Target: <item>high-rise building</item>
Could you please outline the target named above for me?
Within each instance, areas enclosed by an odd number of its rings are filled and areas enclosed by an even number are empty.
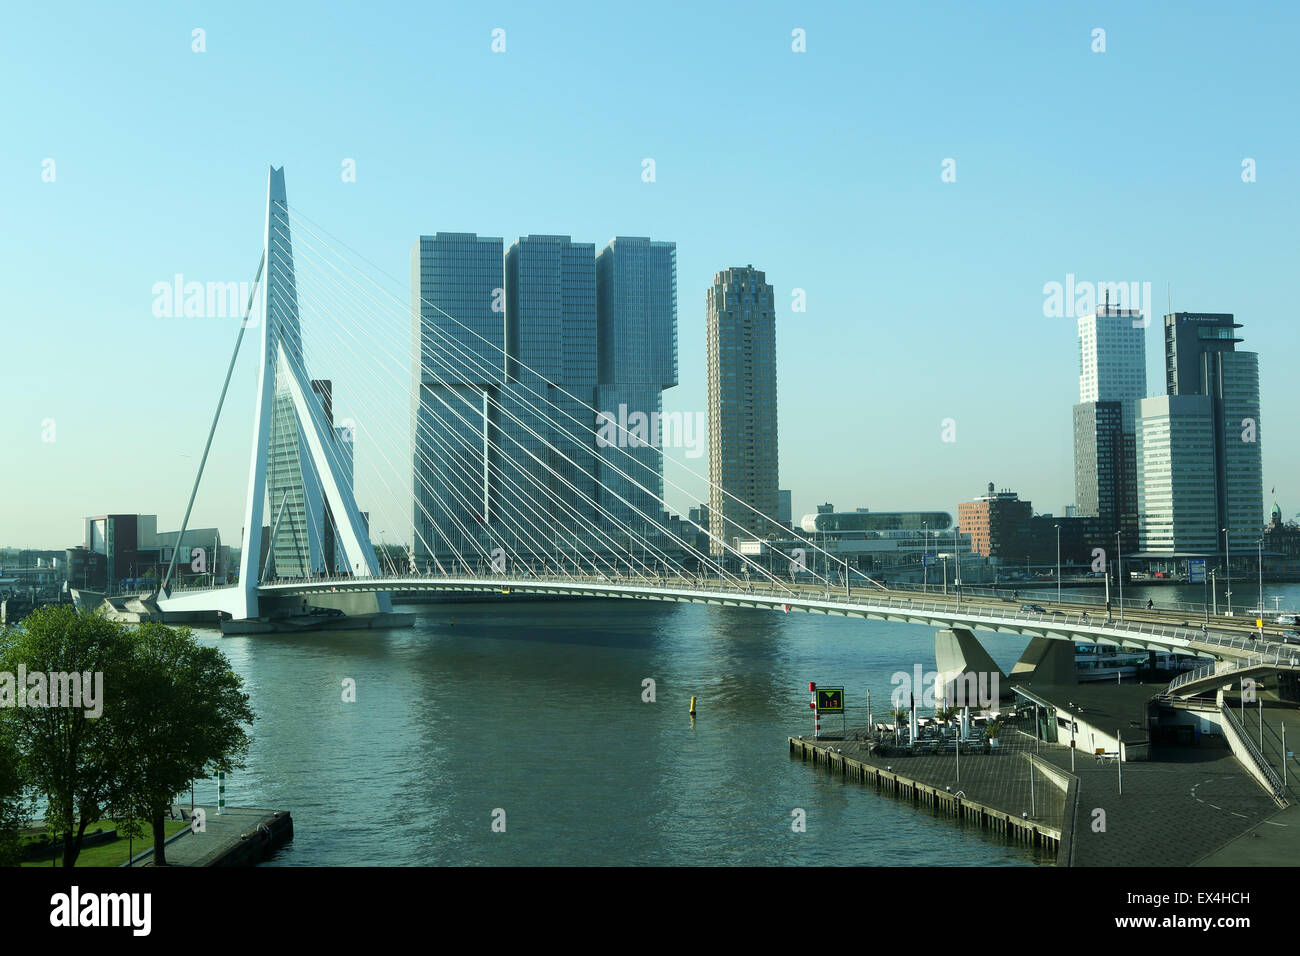
[[[1142,455],[1138,486],[1141,519],[1139,547],[1144,554],[1165,555],[1215,553],[1217,546],[1215,455],[1211,399],[1205,395],[1187,394],[1147,398],[1141,403],[1140,444]]]
[[[778,489],[778,505],[777,520],[784,526],[791,527],[793,522],[792,511],[792,491],[788,489]]]
[[[413,385],[412,396],[414,553],[422,568],[436,555],[444,558],[477,553],[486,539],[483,526],[490,514],[488,487],[491,461],[483,425],[504,382],[505,304],[502,239],[463,233],[439,233],[418,238],[411,250]]]
[[[712,535],[723,541],[749,537],[764,538],[778,531],[778,469],[775,319],[773,292],[763,273],[750,266],[730,268],[715,274],[713,286],[708,290],[706,325]],[[714,553],[723,551],[720,541],[711,543]]]
[[[1104,304],[1078,320],[1080,366],[1079,381],[1079,404],[1074,407],[1075,490],[1077,514],[1099,517],[1099,525],[1111,534],[1119,530],[1125,552],[1137,547],[1138,525],[1136,432],[1138,407],[1146,392],[1145,323],[1139,310],[1111,306],[1108,293]]]
[[[1130,530],[1128,526],[1136,527],[1136,476],[1134,472],[1135,435],[1124,433],[1122,403],[1117,401],[1104,402],[1092,401],[1074,405],[1073,415],[1076,515],[1101,517],[1103,526],[1116,530]],[[1132,489],[1131,500],[1127,500],[1130,485]]]
[[[569,549],[615,545],[600,527],[597,508],[594,407],[597,378],[597,318],[594,244],[573,242],[569,236],[536,235],[517,238],[505,252],[505,296],[506,382],[502,395],[503,411],[499,425],[500,482],[496,487],[503,516],[517,524],[511,529],[525,540],[546,530],[557,536],[561,550],[565,540],[575,542]]]
[[[1230,313],[1172,313],[1164,317],[1166,387],[1170,396],[1204,396],[1209,402],[1194,405],[1206,417],[1212,448],[1214,525],[1216,537],[1228,531],[1231,550],[1248,550],[1257,539],[1264,522],[1258,354],[1236,350],[1235,345],[1243,340],[1234,331],[1242,327]],[[1222,545],[1222,536],[1209,548],[1176,538],[1173,546],[1179,551],[1216,550]],[[1143,518],[1152,525],[1152,537],[1159,514]],[[1147,456],[1144,448],[1144,472]]]
[[[1138,403],[1146,396],[1145,325],[1140,310],[1111,306],[1108,295],[1106,302],[1094,311],[1077,319],[1080,354],[1079,402],[1118,401],[1122,403],[1123,429],[1130,433],[1135,432]]]
[[[663,415],[662,391],[677,385],[676,243],[632,237],[615,237],[595,257],[598,363],[596,396],[597,426],[610,422],[598,440],[598,493],[603,519],[623,526],[661,520],[663,493],[663,446],[678,433],[667,428],[674,420]],[[650,441],[636,430],[643,415]]]
[[[662,521],[662,466],[659,451],[629,441],[615,448],[597,447],[598,413],[609,410],[616,421],[640,413],[659,425],[662,391],[677,382],[675,244],[618,236],[596,255],[594,245],[555,235],[524,235],[504,249],[502,240],[458,232],[421,237],[412,249],[413,345],[417,397],[413,400],[415,546],[417,563],[484,557],[500,544],[522,556],[544,557],[559,551],[622,551],[629,546],[626,529]],[[638,467],[623,451],[646,464]]]

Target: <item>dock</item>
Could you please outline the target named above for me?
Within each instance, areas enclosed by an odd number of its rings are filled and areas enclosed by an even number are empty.
[[[1027,745],[1003,742],[996,752],[985,754],[973,747],[971,754],[962,754],[958,781],[956,751],[938,754],[905,754],[894,752],[885,757],[869,754],[865,734],[823,735],[817,738],[788,737],[791,754],[842,777],[875,787],[879,791],[955,818],[959,822],[975,825],[1058,858],[1071,794],[1070,781],[1048,762],[1033,758],[1033,741]]]
[[[293,823],[289,811],[225,807],[220,814],[216,806],[198,806],[205,814],[205,831],[197,833],[188,828],[170,838],[166,845],[167,864],[172,866],[205,867],[252,865],[268,857],[274,850],[293,839]],[[151,846],[131,860],[129,866],[153,866],[153,850]],[[190,807],[183,807],[184,814],[188,816]]]
[[[1300,808],[1281,810],[1224,745],[1160,746],[1145,760],[1117,764],[1077,750],[1072,768],[1069,746],[1036,741],[1031,735],[1004,729],[997,753],[961,752],[960,783],[956,778],[956,754],[950,749],[942,753],[901,753],[906,748],[891,748],[886,756],[869,753],[865,732],[788,738],[790,754],[826,771],[943,814],[1053,855],[1057,866],[1125,866],[1268,865],[1283,857],[1291,859],[1300,843]],[[1031,758],[1034,790],[1029,788]]]

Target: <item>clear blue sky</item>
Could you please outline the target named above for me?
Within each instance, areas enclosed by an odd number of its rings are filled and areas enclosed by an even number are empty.
[[[33,4],[8,12],[0,46],[4,90],[0,250],[5,293],[0,371],[0,544],[58,548],[79,542],[84,514],[156,511],[161,529],[178,525],[236,328],[231,320],[154,318],[152,286],[179,273],[194,281],[250,280],[260,251],[267,165],[285,165],[291,204],[403,280],[414,237],[443,229],[501,236],[557,232],[600,244],[615,235],[645,235],[678,243],[680,386],[666,395],[667,409],[704,409],[704,294],[715,270],[750,263],[767,272],[778,302],[781,486],[793,488],[796,516],[829,499],[840,507],[953,509],[994,480],[1054,512],[1073,499],[1071,407],[1078,399],[1075,320],[1043,317],[1043,284],[1066,279],[1151,282],[1156,318],[1148,332],[1149,394],[1162,392],[1159,322],[1170,285],[1175,310],[1236,312],[1249,349],[1261,352],[1265,494],[1273,485],[1288,517],[1300,510],[1295,286],[1300,175],[1294,4],[816,4],[757,4]],[[251,363],[242,361],[191,525],[218,526],[233,544],[241,523],[253,393]],[[506,29],[506,53],[491,52],[491,30]],[[792,29],[806,30],[807,53],[791,52]],[[792,289],[806,289],[807,312],[791,312]],[[957,442],[940,441],[945,417],[957,420]],[[644,157],[657,161],[657,182],[641,182]],[[192,53],[192,29],[205,29],[207,53]],[[1241,163],[1254,158],[1258,182],[1242,183]],[[955,158],[957,182],[941,182],[941,163]],[[342,182],[341,162],[356,159],[357,182]],[[1091,51],[1096,27],[1106,29],[1106,53]],[[44,159],[55,160],[55,182],[42,182]],[[45,419],[55,421],[55,441],[42,441]]]

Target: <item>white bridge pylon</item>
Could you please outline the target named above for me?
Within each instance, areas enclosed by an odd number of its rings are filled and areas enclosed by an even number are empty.
[[[258,315],[261,331],[257,388],[238,586],[191,593],[180,592],[159,602],[164,610],[184,611],[219,610],[239,619],[259,617],[259,582],[273,415],[278,384],[284,386],[291,398],[299,434],[314,466],[314,475],[299,461],[305,498],[307,482],[319,481],[322,498],[332,510],[337,536],[351,573],[359,579],[378,575],[378,562],[348,480],[342,480],[337,454],[331,453],[332,432],[304,371],[284,169],[269,168],[264,243],[265,280]],[[391,611],[391,599],[387,593],[378,594],[378,611]]]

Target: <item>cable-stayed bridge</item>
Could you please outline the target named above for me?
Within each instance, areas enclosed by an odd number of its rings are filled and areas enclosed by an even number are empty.
[[[476,592],[691,602],[889,620],[1237,659],[1262,654],[1273,642],[1254,642],[1240,629],[1189,627],[1184,615],[1151,613],[1126,621],[1060,610],[1041,613],[985,598],[911,594],[887,587],[810,539],[799,540],[800,555],[757,556],[740,547],[763,522],[787,541],[792,532],[698,474],[664,467],[663,449],[596,409],[588,396],[524,364],[482,326],[468,325],[429,302],[409,303],[361,268],[356,255],[289,205],[283,169],[269,173],[261,260],[181,527],[185,532],[246,331],[256,335],[257,381],[238,582],[222,587],[185,587],[176,577],[177,554],[154,598],[165,616],[217,612],[228,620],[249,620],[312,605],[361,616],[391,613],[393,592]],[[721,493],[727,507],[710,515],[709,528],[666,521],[668,489],[696,501]],[[413,538],[400,561],[381,562],[371,539],[376,520]],[[369,513],[357,506],[358,478],[367,468]],[[335,373],[331,381],[308,373],[311,368]],[[359,434],[369,439],[361,459],[356,452]],[[1289,666],[1290,656],[1277,649],[1277,666]],[[345,402],[350,414],[336,421],[335,411]],[[600,442],[613,429],[618,440]]]

